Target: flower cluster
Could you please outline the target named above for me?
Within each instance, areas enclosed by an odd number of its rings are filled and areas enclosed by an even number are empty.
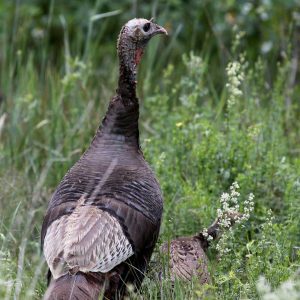
[[[294,274],[296,275],[293,275],[287,280],[282,283],[276,289],[272,289],[271,284],[267,281],[265,277],[261,276],[259,278],[256,284],[256,287],[259,295],[262,300],[282,300],[287,298],[291,300],[294,300],[299,299],[300,295],[300,282],[298,276],[298,274]]]
[[[243,203],[243,210],[241,207],[239,199],[240,193],[238,192],[239,186],[237,182],[234,182],[230,187],[229,193],[226,192],[221,194],[220,201],[221,207],[217,211],[218,218],[217,219],[217,225],[223,233],[222,237],[221,237],[216,246],[216,248],[221,256],[231,251],[226,246],[226,241],[232,233],[232,226],[235,222],[239,224],[249,219],[250,215],[254,208],[254,194],[250,193],[247,199]],[[202,232],[202,234],[209,242],[214,238],[209,234],[208,229],[205,228]]]
[[[244,201],[244,213],[242,219],[244,220],[248,220],[250,217],[250,213],[253,211],[254,207],[254,194],[252,193],[250,193],[247,200]]]
[[[234,61],[229,63],[226,69],[228,78],[228,82],[226,86],[229,92],[229,97],[227,101],[228,103],[228,108],[230,109],[236,102],[237,98],[239,98],[243,94],[241,89],[240,88],[241,82],[243,81],[244,77],[244,73],[243,73],[241,64],[237,61]]]
[[[265,221],[261,226],[261,238],[259,242],[259,246],[262,247],[268,247],[268,245],[266,245],[266,241],[268,240],[267,236],[273,231],[273,225],[274,217],[273,213],[271,209],[270,208],[267,212],[267,215]]]
[[[241,211],[240,205],[238,201],[240,194],[237,190],[240,188],[237,182],[234,182],[230,187],[230,193],[223,193],[220,198],[221,206],[217,211],[219,220],[220,227],[227,228],[231,227],[232,217],[236,223],[240,223],[241,221],[245,221],[249,219],[250,215],[254,208],[254,194],[250,193],[248,197],[244,202],[244,209],[242,214],[237,214]]]
[[[209,235],[208,232],[207,228],[204,228],[202,232],[202,235],[209,241],[213,240],[213,236]]]

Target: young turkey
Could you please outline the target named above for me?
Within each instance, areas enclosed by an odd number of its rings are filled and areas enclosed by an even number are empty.
[[[160,188],[155,176],[144,158],[139,143],[139,103],[136,94],[136,80],[137,68],[149,39],[158,34],[168,34],[164,28],[146,19],[133,19],[126,23],[121,30],[118,41],[118,53],[120,65],[117,93],[111,100],[106,114],[90,146],[76,164],[69,170],[60,183],[50,201],[43,223],[41,235],[42,248],[49,268],[49,277],[50,283],[44,299],[97,299],[102,295],[109,299],[123,299],[127,284],[133,284],[138,289],[142,281],[159,232],[162,214],[163,202]]]
[[[207,230],[207,235],[201,232],[196,235],[188,237],[179,237],[169,242],[165,242],[160,249],[161,253],[166,256],[168,263],[165,273],[170,279],[173,285],[176,279],[181,280],[186,280],[190,281],[195,277],[201,285],[211,281],[210,275],[208,269],[208,259],[206,253],[208,249],[210,242],[207,237],[210,236],[214,239],[219,238],[222,232],[222,229],[220,225],[220,218],[217,218],[211,226]],[[241,218],[241,214],[237,212],[231,212],[227,214],[228,226],[233,226],[237,219]]]

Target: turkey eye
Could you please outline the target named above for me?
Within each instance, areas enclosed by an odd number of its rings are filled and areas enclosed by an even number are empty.
[[[143,27],[143,30],[146,32],[148,32],[150,28],[150,23],[146,23]]]

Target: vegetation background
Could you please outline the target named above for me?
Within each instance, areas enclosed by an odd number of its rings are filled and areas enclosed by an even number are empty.
[[[296,0],[211,1],[207,0],[116,1],[100,0],[0,0],[0,240],[0,299],[40,299],[46,287],[46,266],[41,254],[39,237],[44,211],[56,185],[89,144],[104,114],[109,100],[114,94],[118,73],[116,42],[120,28],[128,20],[134,17],[155,17],[157,22],[169,30],[169,38],[157,38],[149,45],[139,72],[139,97],[141,101],[141,143],[146,157],[156,172],[163,190],[165,202],[163,221],[159,243],[180,235],[194,235],[213,221],[220,206],[220,196],[236,180],[240,186],[241,207],[250,192],[255,194],[254,209],[248,221],[228,233],[221,243],[226,255],[221,256],[216,246],[209,253],[212,284],[203,287],[195,282],[187,284],[177,283],[172,294],[167,278],[159,285],[155,272],[159,258],[157,251],[153,257],[153,267],[145,281],[141,293],[132,297],[147,299],[261,299],[300,299],[299,269],[300,265],[300,102],[299,72],[300,46],[300,2]]]

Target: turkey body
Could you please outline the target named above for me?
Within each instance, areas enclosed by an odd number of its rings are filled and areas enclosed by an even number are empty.
[[[73,166],[60,183],[50,202],[44,221],[42,231],[42,243],[46,259],[52,275],[55,279],[65,275],[80,272],[93,272],[110,273],[105,275],[107,293],[112,294],[122,291],[124,282],[132,282],[136,287],[140,285],[158,235],[163,207],[161,191],[153,173],[144,158],[140,149],[136,146],[134,138],[125,136],[121,133],[108,133],[100,129],[89,148],[78,162]],[[111,105],[109,111],[120,118],[128,114],[129,107],[125,107],[118,103]],[[111,274],[114,278],[114,287],[112,287],[108,279]],[[115,273],[114,267],[122,263]],[[108,122],[110,118],[105,118],[104,123]]]
[[[173,286],[176,280],[189,281],[196,278],[200,285],[206,284],[211,282],[211,278],[208,267],[209,260],[206,253],[210,245],[210,240],[207,236],[211,236],[215,240],[220,237],[224,228],[221,227],[222,218],[227,220],[227,229],[234,225],[236,221],[242,217],[241,213],[234,211],[224,213],[223,217],[218,217],[207,229],[207,235],[204,235],[202,231],[193,236],[181,237],[176,238],[168,242],[165,242],[160,248],[161,253],[167,257],[168,264],[167,268],[164,272],[169,278]]]
[[[200,241],[197,237],[181,237],[171,241],[170,243],[166,242],[161,247],[161,252],[167,255],[169,259],[168,264],[168,269],[171,282],[174,284],[176,279],[181,280],[191,281],[193,278],[197,278],[199,283],[202,284],[209,283],[211,280],[208,268],[208,259],[205,250]]]
[[[55,279],[72,272],[109,272],[118,264],[123,263],[123,267],[118,269],[119,282],[118,287],[129,280],[137,286],[141,283],[146,267],[158,236],[163,206],[159,185],[153,173],[145,160],[141,151],[135,144],[133,139],[118,133],[105,133],[100,128],[90,147],[78,162],[69,171],[59,185],[50,202],[44,221],[42,231],[42,243],[46,259],[53,277]],[[126,107],[121,109],[125,113]],[[110,290],[108,283],[106,288]]]
[[[50,284],[46,293],[44,299],[98,299],[101,295],[106,299],[122,299],[126,291],[126,284],[132,284],[138,289],[142,281],[149,261],[158,236],[161,221],[163,202],[160,188],[154,174],[145,160],[139,145],[139,132],[138,127],[139,109],[138,100],[135,95],[135,82],[130,69],[121,67],[118,93],[110,102],[107,113],[90,146],[76,164],[70,169],[56,189],[47,209],[42,228],[41,238],[42,246],[49,269],[49,276]],[[144,21],[130,23],[129,30],[133,26],[139,26],[140,22],[151,22],[144,19],[139,19]],[[122,32],[120,39],[122,44]],[[122,55],[120,59],[122,64]]]

